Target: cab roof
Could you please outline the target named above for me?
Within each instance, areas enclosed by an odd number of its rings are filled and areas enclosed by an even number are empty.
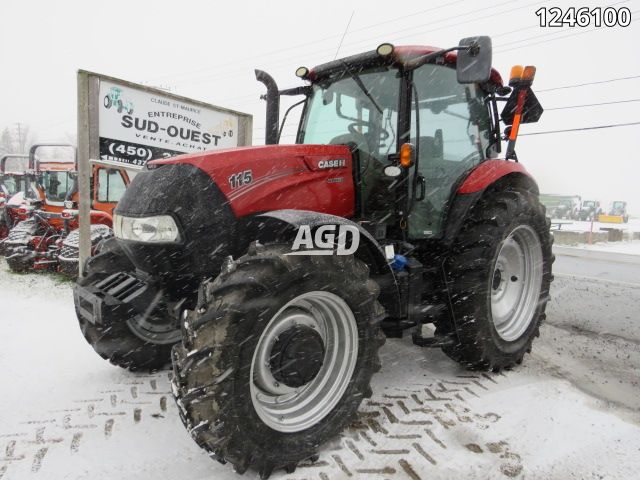
[[[386,57],[381,56],[374,50],[335,60],[319,65],[310,70],[307,78],[313,82],[330,76],[335,73],[344,70],[345,64],[351,67],[359,68],[365,68],[386,65],[405,66],[416,59],[442,50],[441,48],[429,46],[409,45],[405,46],[395,46],[392,54]],[[503,86],[503,81],[501,76],[498,71],[492,68],[489,82],[499,87]],[[448,52],[443,55],[444,63],[452,66],[456,66],[457,56],[457,51]]]

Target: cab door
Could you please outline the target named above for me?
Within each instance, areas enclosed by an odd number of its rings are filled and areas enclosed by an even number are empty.
[[[442,233],[444,215],[454,193],[455,186],[462,175],[485,160],[489,143],[491,125],[488,108],[484,104],[484,93],[476,84],[461,84],[457,82],[455,69],[445,65],[427,64],[413,71],[413,81],[417,98],[412,102],[411,123],[411,141],[418,149],[418,167],[414,174],[419,175],[415,194],[418,199],[413,204],[408,222],[410,238],[417,239],[437,237]],[[418,106],[417,113],[415,108],[416,102]]]
[[[128,176],[124,170],[99,166],[94,168],[93,177],[93,194],[92,209],[97,210],[113,215],[113,211],[124,193],[129,182]]]

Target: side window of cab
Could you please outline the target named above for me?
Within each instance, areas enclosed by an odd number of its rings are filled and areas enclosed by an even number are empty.
[[[126,189],[126,183],[121,171],[117,169],[101,168],[98,171],[97,180],[98,184],[97,195],[96,201],[103,203],[116,203],[120,200]]]

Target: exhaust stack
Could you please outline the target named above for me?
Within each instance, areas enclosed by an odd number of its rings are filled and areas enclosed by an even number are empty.
[[[264,71],[255,69],[256,79],[262,83],[267,87],[267,91],[266,96],[261,97],[266,99],[266,125],[265,144],[269,145],[278,143],[279,123],[279,118],[280,96],[276,82],[269,74]]]

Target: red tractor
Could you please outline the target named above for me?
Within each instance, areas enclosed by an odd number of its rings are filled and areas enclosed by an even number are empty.
[[[13,195],[19,194],[25,190],[26,175],[25,177],[27,155],[15,154],[8,154],[0,157],[0,249],[2,244],[1,241],[8,236],[9,231],[13,225],[16,215],[13,211],[13,207],[20,204],[21,199],[17,198],[12,201]],[[17,161],[17,165],[13,165],[7,170],[7,160],[12,160]],[[24,165],[19,164],[24,160]],[[7,205],[12,205],[8,209]]]
[[[383,44],[371,51],[296,72],[307,84],[280,92],[272,78],[260,70],[255,76],[267,86],[267,144],[155,160],[134,179],[114,213],[115,238],[107,241],[101,254],[89,259],[73,293],[82,333],[100,356],[128,369],[156,369],[173,360],[173,389],[182,419],[192,437],[218,461],[232,463],[238,473],[253,468],[264,478],[280,467],[289,472],[352,421],[363,398],[371,397],[370,377],[381,368],[378,351],[386,336],[397,337],[410,328],[415,345],[441,348],[449,357],[469,368],[498,371],[520,364],[540,331],[552,279],[552,237],[535,181],[516,158],[515,145],[520,124],[537,121],[543,111],[531,89],[535,67],[514,67],[508,86],[491,66],[491,40],[487,37],[472,37],[449,49]],[[303,95],[304,107],[295,145],[278,145],[280,95]],[[424,324],[435,324],[435,335],[425,337]],[[504,157],[500,159],[503,139],[507,141]]]
[[[31,148],[29,158],[29,168],[33,173],[27,176],[25,188],[25,205],[18,209],[18,215],[22,220],[13,227],[4,242],[5,258],[12,271],[21,272],[29,270],[58,270],[71,276],[77,275],[78,258],[77,241],[78,234],[77,207],[78,194],[77,183],[77,161],[69,162],[42,161],[36,157],[37,150],[44,147],[72,148],[75,156],[75,147],[64,144],[37,144]],[[127,174],[117,169],[94,165],[92,183],[94,196],[92,200],[91,221],[92,245],[95,249],[100,241],[112,236],[112,212],[129,182]]]

